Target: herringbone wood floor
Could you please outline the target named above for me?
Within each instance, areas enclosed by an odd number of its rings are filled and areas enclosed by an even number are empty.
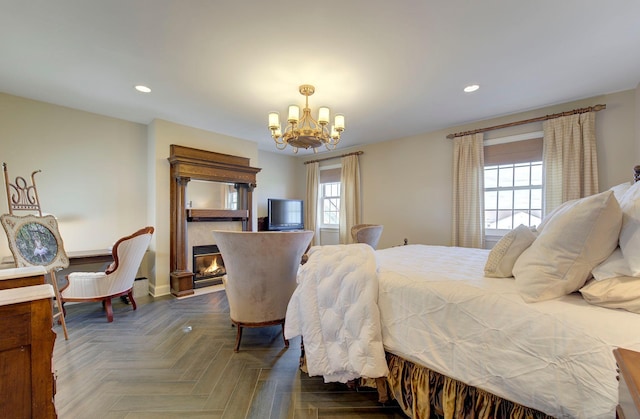
[[[59,418],[274,418],[406,418],[395,404],[383,406],[377,402],[377,393],[370,389],[352,390],[339,383],[325,384],[321,377],[309,377],[298,368],[300,338],[293,339],[288,350],[284,347],[279,326],[260,329],[245,329],[239,354],[232,352],[236,331],[230,324],[226,294],[222,291],[185,299],[137,297],[138,309],[134,311],[118,299],[114,299],[114,322],[108,324],[100,303],[68,305],[66,318],[70,339],[66,342],[59,325],[55,327],[57,334],[54,351],[54,368],[57,374],[56,408]]]

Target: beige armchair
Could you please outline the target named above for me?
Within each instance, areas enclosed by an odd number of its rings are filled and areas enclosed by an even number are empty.
[[[145,227],[128,236],[119,239],[112,248],[112,253],[114,261],[105,272],[73,272],[67,275],[68,283],[60,292],[63,303],[68,301],[79,302],[102,302],[106,310],[108,322],[113,322],[113,313],[111,299],[120,296],[128,296],[134,310],[137,308],[133,295],[133,284],[143,257],[147,249],[154,231],[154,227]]]
[[[218,246],[222,256],[227,274],[223,279],[229,304],[231,321],[237,326],[237,331],[234,351],[238,352],[244,327],[263,327],[281,324],[284,333],[284,325],[287,306],[297,284],[296,279],[302,256],[308,247],[314,234],[312,231],[274,232],[257,232],[213,231],[214,242]],[[282,335],[287,348],[289,343]]]
[[[370,245],[374,250],[376,249],[381,235],[383,230],[383,225],[371,224],[359,224],[351,227],[351,234],[354,242],[359,243],[366,243]]]

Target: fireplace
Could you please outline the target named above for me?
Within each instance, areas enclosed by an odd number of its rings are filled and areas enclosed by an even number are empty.
[[[204,245],[202,246],[193,246],[192,250],[193,256],[193,288],[195,289],[222,283],[222,278],[226,273],[222,257],[217,245]]]
[[[213,221],[218,222],[238,218],[243,220],[242,230],[252,231],[252,198],[253,190],[256,186],[256,174],[262,169],[249,166],[250,158],[218,153],[171,144],[169,161],[170,165],[170,213],[171,217],[170,230],[170,275],[171,293],[179,298],[193,294],[194,272],[188,268],[189,253],[187,233],[189,222]],[[216,208],[188,208],[187,187],[191,180],[214,182],[233,184],[238,193],[236,210],[231,210]]]

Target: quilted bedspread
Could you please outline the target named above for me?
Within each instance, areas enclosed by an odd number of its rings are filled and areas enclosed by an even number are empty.
[[[380,314],[377,303],[378,293],[377,267],[375,253],[369,245],[363,244],[316,246],[310,249],[308,262],[300,268],[298,275],[298,285],[289,303],[286,315],[285,336],[288,340],[296,336],[303,336],[308,372],[310,376],[323,376],[326,382],[346,382],[359,377],[374,378],[387,376],[388,372],[381,334]]]
[[[527,304],[518,293],[513,278],[487,278],[482,275],[489,250],[418,245],[409,245],[377,251],[379,291],[378,304],[381,316],[383,343],[387,351],[473,386],[481,388],[504,398],[560,418],[614,418],[618,395],[618,385],[615,359],[611,350],[617,347],[640,350],[640,314],[590,305],[577,293],[551,300]]]

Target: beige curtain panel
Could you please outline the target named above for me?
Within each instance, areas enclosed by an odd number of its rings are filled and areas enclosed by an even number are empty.
[[[307,164],[306,175],[306,192],[304,216],[304,221],[305,229],[315,232],[310,245],[320,245],[320,239],[318,217],[318,196],[320,172],[318,162],[317,162]]]
[[[564,202],[598,193],[598,175],[595,130],[595,111],[546,120],[543,124],[544,133],[543,144],[543,166],[545,191],[544,196],[545,215]]]
[[[478,133],[461,137],[456,137],[454,141],[453,164],[453,189],[452,246],[484,248],[484,164],[483,133]]]
[[[353,239],[350,232],[353,226],[361,223],[360,218],[361,211],[360,188],[360,180],[359,159],[358,155],[348,155],[341,158],[342,167],[341,178],[340,215],[339,230],[339,240],[340,244],[346,244],[353,243]]]

